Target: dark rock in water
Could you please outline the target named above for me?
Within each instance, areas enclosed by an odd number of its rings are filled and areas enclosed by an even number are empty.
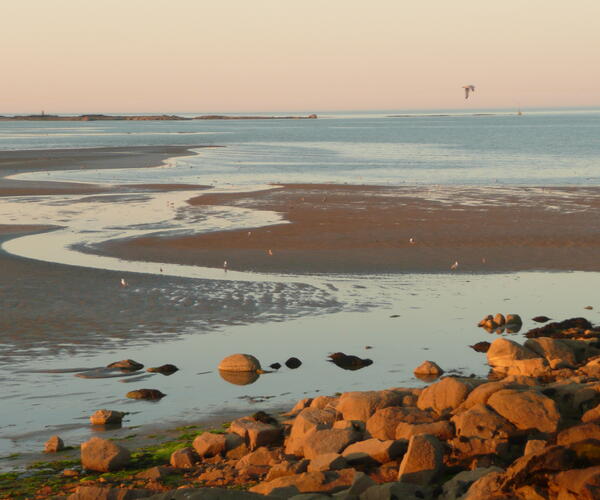
[[[531,338],[545,337],[562,338],[570,338],[582,335],[586,330],[590,330],[593,328],[591,323],[587,319],[580,317],[572,318],[559,322],[555,322],[549,323],[541,327],[535,328],[526,333],[526,337]]]
[[[175,365],[170,364],[166,364],[158,367],[151,367],[147,369],[148,372],[155,373],[160,373],[160,374],[168,376],[173,374],[174,373],[179,370]]]
[[[303,364],[302,363],[299,359],[295,357],[290,357],[285,363],[286,366],[291,369],[295,369],[301,366]]]
[[[277,362],[270,365],[270,368],[276,370],[280,369],[282,365],[279,363]]]
[[[117,368],[132,371],[136,371],[141,369],[145,366],[131,359],[127,359],[116,362],[107,365],[107,368]]]
[[[152,389],[141,389],[137,390],[131,391],[126,394],[126,397],[133,399],[158,400],[162,398],[166,395],[158,390]]]
[[[259,411],[254,414],[253,414],[251,418],[256,421],[261,423],[278,425],[278,421],[270,415],[267,413],[263,411]]]
[[[544,323],[550,320],[551,318],[541,315],[543,316],[537,316],[531,319],[533,320],[533,321],[541,323]]]
[[[367,358],[363,359],[353,355],[347,355],[341,352],[336,352],[329,356],[329,361],[333,362],[337,366],[343,369],[348,370],[357,370],[373,364],[372,360]]]
[[[490,349],[491,343],[486,341],[481,341],[469,346],[473,349],[478,352],[485,353]]]
[[[584,307],[584,309],[589,310],[593,310],[593,306],[587,305],[589,306]]]

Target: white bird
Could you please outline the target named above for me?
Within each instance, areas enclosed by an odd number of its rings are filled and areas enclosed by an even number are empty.
[[[409,237],[409,243],[411,244],[415,244],[415,240],[411,237],[410,239]]]
[[[474,92],[475,90],[475,86],[473,85],[466,85],[462,87],[465,91],[465,99],[468,99],[470,92]]]
[[[223,264],[223,267],[226,271],[228,264],[226,260],[225,260]]]
[[[459,264],[458,265],[458,261],[456,261],[451,265],[450,269],[452,270],[456,270],[457,269]]]
[[[123,287],[127,287],[128,285],[128,284],[124,278],[121,278],[120,283],[121,286]]]

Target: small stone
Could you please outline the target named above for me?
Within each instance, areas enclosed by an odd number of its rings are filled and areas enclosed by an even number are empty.
[[[160,391],[155,389],[141,389],[137,390],[131,391],[126,394],[126,398],[134,399],[155,400],[159,400],[165,396],[167,396]]]
[[[292,357],[285,361],[285,365],[289,368],[292,369],[296,369],[302,365],[302,363],[299,359],[295,357]]]
[[[64,449],[64,443],[62,439],[57,435],[53,435],[55,436],[50,437],[46,443],[45,442],[44,452],[49,453],[53,453],[61,451]]]
[[[118,368],[124,370],[133,371],[137,371],[143,368],[144,365],[135,361],[130,359],[118,361],[107,365],[107,368]]]
[[[534,453],[539,453],[549,444],[544,440],[540,440],[532,439],[527,441],[523,454],[526,455]]]
[[[531,319],[536,322],[543,323],[548,322],[551,318],[541,315],[543,316],[537,316],[533,318]]]
[[[158,367],[151,367],[147,369],[148,372],[153,373],[160,373],[160,374],[168,376],[173,374],[174,373],[179,370],[175,365],[171,364],[165,364]]]
[[[90,417],[90,421],[92,425],[121,424],[123,418],[127,413],[117,411],[102,409],[96,411]]]
[[[429,361],[425,361],[414,370],[414,374],[418,376],[421,375],[432,375],[437,377],[441,376],[445,371],[438,366],[435,362]]]

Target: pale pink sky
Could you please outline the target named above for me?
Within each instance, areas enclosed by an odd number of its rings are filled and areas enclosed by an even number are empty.
[[[375,109],[460,108],[571,106],[600,106],[600,0],[481,0],[477,1],[419,0],[135,0],[0,0],[0,113],[40,112],[182,112]],[[464,101],[461,85],[476,84],[475,98]]]

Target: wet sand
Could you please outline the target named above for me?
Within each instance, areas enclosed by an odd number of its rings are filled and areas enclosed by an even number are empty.
[[[269,191],[235,194],[206,194],[189,201],[193,205],[223,205],[281,212],[291,224],[168,238],[147,237],[108,243],[97,249],[110,255],[130,259],[220,267],[226,259],[229,269],[271,272],[314,273],[359,273],[450,272],[451,265],[458,261],[457,272],[499,272],[529,270],[600,270],[600,188],[538,188],[384,187],[337,185],[287,185]]]

